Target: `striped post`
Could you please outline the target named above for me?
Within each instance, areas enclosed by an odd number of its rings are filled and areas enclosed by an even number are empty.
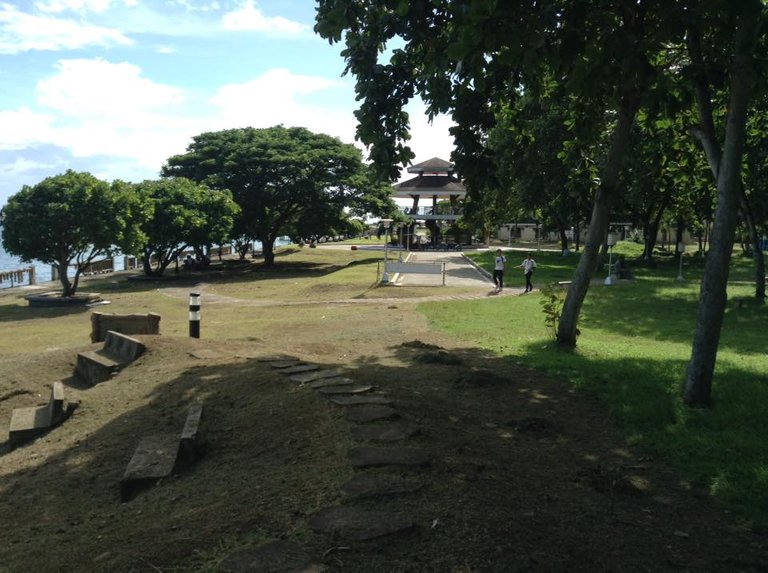
[[[191,292],[189,296],[189,337],[200,338],[200,320],[201,316],[200,307],[200,293]]]

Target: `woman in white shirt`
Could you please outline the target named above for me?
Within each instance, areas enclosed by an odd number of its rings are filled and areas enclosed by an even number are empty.
[[[494,282],[496,286],[495,292],[501,292],[503,289],[503,278],[506,259],[503,255],[501,249],[497,249],[496,254],[495,261],[495,265],[493,273]]]

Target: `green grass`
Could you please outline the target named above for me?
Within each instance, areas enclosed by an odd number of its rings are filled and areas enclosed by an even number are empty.
[[[636,280],[608,287],[592,284],[582,309],[578,347],[573,351],[558,350],[545,328],[538,295],[454,303],[426,303],[419,306],[435,327],[497,353],[519,364],[543,370],[599,397],[625,430],[629,441],[672,464],[695,487],[706,488],[715,498],[736,509],[759,529],[768,528],[768,422],[764,407],[768,400],[768,348],[764,335],[768,306],[755,304],[740,308],[730,301],[722,330],[713,393],[714,406],[707,410],[690,410],[681,403],[682,386],[691,349],[702,263],[699,258],[686,255],[684,265],[685,282],[675,281],[679,268],[674,260],[662,258],[655,269],[636,268]],[[563,257],[555,253],[536,252],[537,267],[533,284],[569,279],[578,257]],[[729,299],[749,299],[753,292],[751,261],[735,254],[728,289]],[[615,252],[636,256],[637,245],[620,242]],[[476,254],[478,262],[488,268],[492,262],[493,253]],[[516,263],[517,253],[507,253],[510,266]],[[523,278],[511,275],[515,285]]]

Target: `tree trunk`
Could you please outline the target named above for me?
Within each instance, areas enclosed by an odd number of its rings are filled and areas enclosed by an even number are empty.
[[[648,263],[653,263],[653,252],[657,240],[660,224],[660,220],[654,219],[647,222],[644,244],[644,248],[643,259]]]
[[[59,276],[59,280],[62,286],[62,297],[69,297],[74,294],[74,290],[71,282],[68,276],[68,260],[56,260],[56,266],[58,270]]]
[[[637,94],[626,94],[622,99],[616,125],[600,185],[595,195],[592,214],[583,251],[565,299],[557,333],[558,344],[567,347],[575,347],[578,333],[577,324],[581,308],[589,286],[591,272],[597,261],[600,247],[604,241],[609,222],[611,202],[617,193],[621,163],[629,142],[630,129],[639,105]]]
[[[765,265],[763,252],[761,246],[761,242],[750,204],[743,185],[740,185],[739,195],[740,199],[740,210],[745,223],[748,229],[752,255],[755,266],[755,297],[761,301],[765,300]]]
[[[690,406],[709,406],[711,398],[711,389],[727,295],[726,290],[738,211],[741,180],[741,161],[743,152],[752,70],[752,55],[762,14],[754,14],[745,9],[740,15],[736,34],[735,51],[731,72],[731,90],[724,148],[717,175],[717,202],[710,239],[710,249],[706,259],[700,291],[697,320],[694,332],[692,351],[685,382],[684,401]]]
[[[274,244],[275,239],[272,235],[268,235],[259,239],[262,244],[262,252],[264,259],[264,266],[268,267],[272,267],[275,263]]]
[[[566,229],[564,225],[560,224],[558,230],[560,239],[561,247],[561,252],[565,253],[568,248],[569,243],[568,238],[566,233]]]

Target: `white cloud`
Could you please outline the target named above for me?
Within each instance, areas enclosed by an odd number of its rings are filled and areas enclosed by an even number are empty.
[[[184,151],[193,136],[202,132],[250,126],[260,128],[282,123],[287,126],[303,126],[313,131],[338,137],[345,142],[354,142],[356,122],[350,108],[354,106],[352,87],[342,80],[295,74],[284,68],[273,69],[247,82],[222,86],[206,101],[196,103],[180,88],[155,82],[145,76],[139,67],[126,63],[112,63],[102,59],[60,60],[54,75],[38,83],[36,108],[23,107],[14,111],[0,111],[0,150],[19,150],[50,146],[68,150],[70,157],[79,161],[93,157],[91,170],[110,180],[117,177],[135,180],[155,176],[167,158]],[[426,120],[423,103],[409,105],[413,138],[409,143],[416,153],[416,162],[436,156],[448,159],[451,151],[448,118],[440,117],[430,126]],[[32,165],[16,162],[3,171]]]
[[[127,118],[130,122],[135,115],[143,113],[150,109],[163,108],[180,105],[184,100],[183,92],[178,88],[156,83],[147,78],[141,76],[141,69],[133,64],[125,63],[112,63],[97,57],[97,59],[82,59],[60,60],[57,64],[58,73],[53,77],[39,81],[37,89],[39,103],[70,116],[105,118],[119,122],[120,118]]]
[[[54,138],[52,124],[54,120],[52,116],[35,113],[26,106],[16,110],[6,110],[0,111],[0,150],[17,150],[32,146]]]
[[[2,3],[0,7],[0,54],[15,54],[28,51],[54,51],[68,49],[77,49],[93,45],[105,47],[130,44],[131,40],[118,30],[50,16],[39,16],[22,12],[10,4]]]
[[[266,16],[256,5],[253,0],[245,0],[240,8],[236,10],[225,14],[222,18],[222,24],[225,30],[240,31],[252,31],[292,35],[297,35],[309,29],[307,25],[279,16]]]
[[[48,170],[56,167],[56,165],[52,163],[35,161],[24,158],[16,158],[14,162],[0,165],[0,171],[5,175],[17,175],[38,170]]]
[[[256,127],[267,127],[282,124],[289,126],[303,126],[313,131],[324,133],[338,137],[347,142],[353,141],[355,130],[355,120],[350,112],[338,106],[331,107],[303,101],[305,97],[345,85],[339,80],[320,77],[295,74],[284,68],[275,68],[248,82],[237,84],[230,84],[220,87],[210,101],[220,111],[215,115],[218,119],[218,128],[228,128],[249,126]]]
[[[43,12],[58,13],[66,11],[87,11],[102,12],[109,8],[113,0],[48,0],[46,1],[39,1],[34,3],[35,8]]]

